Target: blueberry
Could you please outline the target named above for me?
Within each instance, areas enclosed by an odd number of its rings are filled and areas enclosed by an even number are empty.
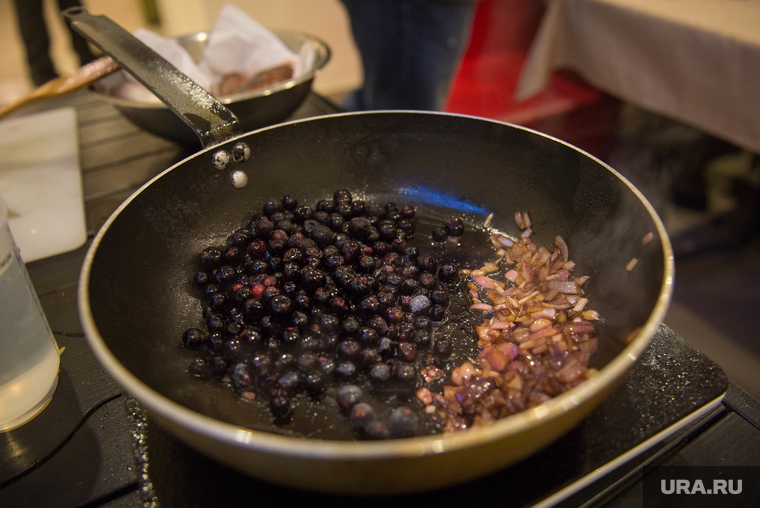
[[[206,270],[212,270],[216,268],[220,265],[222,257],[222,253],[220,249],[213,247],[204,250],[201,254],[201,266]]]
[[[257,259],[252,261],[246,265],[246,269],[250,274],[254,275],[263,274],[267,274],[270,269],[269,263],[263,259]]]
[[[409,278],[403,281],[400,287],[400,292],[405,295],[410,295],[416,292],[420,287],[420,282],[414,279]]]
[[[359,302],[359,309],[363,311],[366,314],[374,315],[381,311],[381,307],[379,299],[375,296],[368,296]]]
[[[414,335],[414,331],[413,327],[411,323],[400,323],[397,328],[397,340],[400,342],[412,342]]]
[[[417,263],[420,268],[424,271],[435,273],[438,267],[438,264],[435,258],[431,253],[427,252],[421,252],[417,259]]]
[[[464,230],[464,224],[460,218],[451,218],[446,222],[445,226],[449,235],[452,237],[462,237]]]
[[[358,429],[362,429],[370,422],[376,420],[376,414],[374,408],[366,402],[357,402],[351,409],[349,415],[349,420],[353,427]]]
[[[315,220],[321,224],[321,225],[326,226],[329,228],[330,224],[330,214],[324,211],[316,211],[313,216],[314,220]]]
[[[338,205],[346,203],[352,203],[352,196],[349,190],[343,189],[335,191],[333,195],[333,199],[334,203]]]
[[[449,299],[448,291],[441,289],[437,289],[432,292],[430,296],[431,301],[435,304],[439,304],[443,305],[447,303]]]
[[[324,346],[322,341],[320,337],[310,334],[302,334],[300,344],[300,349],[303,351],[307,351],[318,352],[322,350]]]
[[[398,230],[400,230],[407,234],[408,237],[411,237],[415,231],[413,223],[409,220],[401,218],[403,219],[398,220],[396,224]]]
[[[190,328],[183,333],[182,339],[184,346],[192,350],[196,350],[200,349],[203,345],[205,341],[206,337],[204,333],[198,328]]]
[[[222,357],[227,361],[231,363],[241,362],[245,357],[247,349],[238,338],[226,340],[222,348]]]
[[[369,345],[373,345],[377,343],[380,337],[376,331],[372,328],[368,327],[362,327],[359,331],[358,339],[360,343],[364,344],[365,346]]]
[[[340,214],[336,213],[332,213],[329,217],[327,225],[331,230],[339,232],[341,231],[345,223],[345,219]],[[335,238],[332,239],[335,241]]]
[[[378,301],[379,305],[387,308],[393,306],[396,302],[397,298],[395,294],[391,292],[381,291],[375,296]]]
[[[335,371],[336,367],[336,363],[332,358],[326,357],[319,357],[320,367],[320,371],[326,376],[331,375]]]
[[[344,335],[348,337],[352,337],[357,335],[359,331],[360,327],[360,323],[356,318],[352,316],[347,316],[342,322],[341,326],[341,330]]]
[[[415,214],[415,209],[414,207],[410,205],[405,205],[407,206],[402,207],[400,211],[401,216],[406,219],[410,220],[414,218]]]
[[[295,365],[296,360],[293,354],[287,353],[282,353],[275,357],[274,364],[275,369],[281,372]]]
[[[264,307],[261,301],[255,298],[250,298],[245,301],[243,309],[243,314],[246,320],[252,322],[257,320],[264,315]]]
[[[275,418],[279,420],[283,420],[289,418],[292,413],[292,407],[291,403],[289,399],[283,396],[277,396],[272,398],[270,402],[270,411]]]
[[[294,222],[299,223],[303,223],[303,222],[312,218],[314,212],[312,208],[307,205],[299,205],[294,211]]]
[[[334,202],[330,200],[320,200],[316,205],[316,210],[319,211],[323,211],[331,214],[334,208]]]
[[[379,336],[385,336],[388,332],[388,325],[385,319],[378,315],[374,315],[376,316],[371,317],[367,323],[369,327],[376,331]]]
[[[252,294],[251,292],[251,288],[247,286],[242,286],[236,290],[233,298],[236,303],[240,305],[244,305],[247,299],[251,298]]]
[[[335,234],[330,228],[326,226],[321,224],[316,224],[312,229],[310,233],[310,237],[316,242],[319,247],[324,248],[331,244],[333,242]]]
[[[357,362],[361,359],[362,355],[362,350],[360,344],[354,340],[349,339],[341,341],[338,345],[337,354],[338,358],[345,359],[355,362]]]
[[[247,345],[253,347],[258,347],[263,344],[263,339],[261,335],[257,329],[249,327],[246,327],[240,334],[240,339],[242,344]]]
[[[204,358],[197,358],[192,361],[188,370],[194,377],[204,378],[208,375],[210,371],[210,367],[208,361]]]
[[[274,229],[274,224],[267,218],[260,218],[255,224],[253,229],[258,239],[266,240]]]
[[[448,264],[444,264],[441,268],[439,275],[441,281],[446,282],[452,282],[456,280],[458,276],[458,271],[454,265]]]
[[[363,434],[367,439],[374,440],[383,440],[391,438],[391,433],[386,425],[382,422],[378,420],[374,420],[367,423],[363,428]]]
[[[387,307],[385,310],[385,318],[388,323],[392,325],[401,323],[403,319],[404,311],[399,307],[396,306],[392,307]],[[383,335],[383,333],[380,334]]]
[[[350,240],[350,236],[349,238],[348,235],[341,233],[337,233],[339,234],[336,234],[333,241],[333,245],[340,249],[341,249],[344,244]]]
[[[294,345],[301,342],[300,341],[301,336],[298,330],[299,329],[287,328],[282,332],[282,342],[287,346]]]
[[[383,258],[390,253],[390,248],[389,244],[383,241],[376,241],[372,246],[373,254],[378,257]]]
[[[310,267],[305,267],[301,273],[301,277],[303,286],[307,291],[314,292],[318,288],[324,286],[326,279],[324,272],[320,270]]]
[[[422,295],[419,295],[412,297],[409,303],[409,307],[412,313],[420,313],[424,312],[428,310],[431,304],[430,299],[426,296]]]
[[[365,367],[373,365],[381,361],[382,359],[377,349],[373,348],[367,348],[361,351],[361,365]]]
[[[340,294],[338,290],[335,286],[325,286],[316,289],[312,298],[315,303],[320,305],[327,306],[332,299],[337,298]]]
[[[194,278],[194,283],[197,288],[203,288],[211,282],[211,277],[209,277],[208,273],[204,272],[198,272]]]
[[[386,337],[382,337],[379,341],[377,349],[382,358],[390,358],[395,353],[396,345],[390,338]]]
[[[236,363],[233,367],[230,376],[231,383],[236,390],[244,390],[250,388],[253,383],[249,372],[248,365],[244,363]]]
[[[283,209],[282,203],[278,201],[273,201],[273,200],[268,202],[263,206],[262,211],[263,215],[269,216],[277,212],[281,212]]]
[[[419,283],[424,289],[431,290],[435,289],[438,285],[438,281],[434,274],[427,272],[422,272],[419,277]]]
[[[413,385],[417,377],[417,373],[415,368],[413,365],[406,363],[397,363],[394,368],[394,375],[395,379],[399,381],[405,385]]]
[[[319,326],[322,331],[329,334],[336,332],[340,326],[340,321],[338,317],[332,314],[327,313],[322,315],[319,321]]]
[[[396,351],[397,358],[404,362],[412,363],[416,361],[417,357],[417,347],[414,343],[406,342],[400,342]]]
[[[230,283],[236,276],[236,272],[234,268],[225,264],[224,266],[221,266],[215,270],[214,275],[217,283],[221,285]]]
[[[283,262],[287,264],[292,263],[298,265],[304,263],[305,257],[303,253],[300,249],[296,248],[290,248],[283,252],[282,256]]]
[[[272,312],[277,315],[284,316],[290,315],[293,309],[293,305],[291,299],[284,295],[279,294],[272,296],[269,302],[269,307]]]
[[[319,367],[318,359],[316,353],[312,351],[306,351],[299,356],[297,362],[298,370],[303,373],[306,373],[314,371]]]
[[[389,418],[388,425],[393,436],[397,438],[406,438],[415,436],[418,431],[418,418],[415,412],[407,407],[401,406],[393,411]]]
[[[413,335],[413,342],[417,345],[418,349],[422,349],[427,348],[430,344],[431,340],[431,336],[430,331],[426,330],[414,330]]]
[[[295,210],[298,204],[298,200],[291,196],[287,195],[282,198],[281,203],[284,210],[292,211]]]
[[[226,327],[228,323],[221,315],[216,313],[213,313],[208,316],[206,322],[209,332],[219,332],[223,331]]]
[[[215,377],[222,378],[226,374],[227,368],[227,362],[220,356],[212,356],[209,360],[210,373]]]
[[[389,242],[396,238],[396,225],[389,221],[384,221],[379,223],[377,229],[380,239]]]
[[[224,342],[222,335],[219,331],[215,331],[208,334],[206,341],[206,345],[208,350],[213,353],[221,353]]]
[[[232,234],[229,239],[230,245],[240,248],[245,248],[251,240],[251,235],[248,230],[243,229],[239,229]]]
[[[230,322],[225,328],[223,333],[223,337],[227,340],[231,339],[236,338],[241,334],[243,330],[243,326],[236,322]]]
[[[351,207],[353,216],[362,216],[365,214],[366,208],[365,202],[361,200],[355,200],[351,202]]]
[[[364,217],[353,217],[348,223],[348,235],[355,239],[364,240],[367,238],[370,232],[373,227],[369,220]]]
[[[289,370],[279,377],[276,383],[277,387],[285,393],[289,394],[293,394],[297,392],[300,386],[300,375],[297,371]]]
[[[298,294],[295,298],[294,302],[297,309],[304,310],[308,311],[311,307],[311,299],[308,295],[304,294]]]
[[[309,372],[303,376],[303,383],[304,389],[306,393],[312,396],[318,395],[324,392],[326,388],[325,380],[323,375],[318,372]]]
[[[348,414],[354,406],[364,400],[363,392],[358,386],[349,384],[340,387],[337,392],[336,401],[339,407],[344,414]]]
[[[353,362],[346,360],[347,361],[342,361],[336,364],[335,373],[339,379],[346,381],[352,380],[358,375],[358,370],[356,366]]]
[[[443,359],[447,358],[451,355],[453,348],[452,343],[450,338],[439,338],[435,343],[433,349],[434,354],[438,357]]]
[[[448,237],[448,230],[444,227],[437,227],[432,232],[432,239],[436,242],[441,242],[445,241]]]
[[[423,315],[419,315],[414,318],[413,324],[414,328],[418,330],[423,330],[421,329],[430,330],[432,327],[432,323],[430,318]]]
[[[352,307],[348,301],[341,297],[333,297],[329,302],[328,308],[330,312],[340,317],[344,317],[350,314]]]
[[[392,373],[392,369],[388,364],[384,363],[375,363],[370,369],[368,375],[370,382],[376,387],[380,387],[386,384],[390,378]]]
[[[432,321],[439,322],[445,318],[446,310],[444,306],[439,304],[436,304],[431,307],[429,312],[429,316]]]

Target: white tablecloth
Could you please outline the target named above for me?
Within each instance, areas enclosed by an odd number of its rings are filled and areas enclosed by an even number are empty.
[[[590,84],[621,99],[684,122],[752,151],[760,153],[760,0],[550,0],[547,11],[532,47],[517,90],[517,98],[527,98],[544,89],[551,71],[558,68],[570,68],[577,72]]]

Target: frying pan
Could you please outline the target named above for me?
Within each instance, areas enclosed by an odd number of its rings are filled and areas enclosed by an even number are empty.
[[[464,482],[519,461],[564,435],[615,388],[643,351],[662,320],[671,297],[674,267],[670,244],[662,222],[642,194],[609,166],[564,142],[518,126],[471,117],[437,113],[394,111],[335,115],[283,124],[236,136],[234,116],[207,99],[184,119],[194,126],[207,148],[170,168],[146,184],[117,209],[96,236],[84,262],[79,289],[80,316],[90,345],[113,377],[167,429],[199,451],[244,473],[286,486],[336,493],[385,494],[419,491]],[[493,212],[492,228],[515,234],[512,216],[518,209],[531,212],[537,244],[549,244],[558,233],[566,239],[579,273],[591,275],[585,287],[595,308],[604,318],[599,324],[600,347],[594,359],[598,375],[544,404],[486,426],[456,433],[374,442],[360,442],[302,438],[296,429],[274,429],[265,417],[222,386],[192,381],[186,369],[191,357],[178,340],[188,324],[200,321],[201,305],[189,282],[197,269],[198,252],[209,245],[223,243],[230,233],[246,224],[267,200],[289,194],[308,204],[330,196],[340,187],[368,200],[388,200],[416,206],[418,216],[434,222],[453,215],[463,217],[473,238],[485,218]],[[78,11],[67,13],[74,27],[155,90],[167,82],[145,73],[109,43],[132,44],[113,34],[110,21]],[[214,156],[220,149],[230,150],[241,141],[250,147],[251,157],[224,170],[215,169]],[[164,97],[171,108],[192,107],[177,90]],[[242,189],[232,185],[230,171],[242,171],[250,178]],[[654,239],[647,244],[641,240],[652,231]],[[323,422],[325,431],[341,422]],[[626,268],[634,257],[639,262],[630,270]],[[181,75],[170,81],[188,84]]]

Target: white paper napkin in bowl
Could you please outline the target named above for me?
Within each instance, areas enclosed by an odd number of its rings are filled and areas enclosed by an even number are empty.
[[[273,33],[236,6],[227,3],[221,10],[218,18],[210,33],[201,61],[196,63],[190,55],[177,41],[144,29],[139,29],[134,32],[135,36],[212,94],[218,96],[220,83],[228,74],[239,74],[249,79],[261,72],[285,64],[290,64],[293,68],[293,79],[311,71],[317,55],[316,47],[308,42],[303,44],[298,53],[294,52]],[[106,82],[108,93],[123,98],[144,101],[149,98],[159,101],[132,77],[128,76],[126,82],[115,83]]]

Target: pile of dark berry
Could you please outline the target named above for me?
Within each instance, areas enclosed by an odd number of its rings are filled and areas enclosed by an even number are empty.
[[[233,233],[224,247],[209,247],[199,256],[202,269],[193,281],[203,296],[205,329],[189,328],[183,336],[184,346],[199,353],[189,369],[197,377],[215,377],[231,385],[238,394],[247,399],[265,398],[276,421],[287,422],[298,397],[320,398],[329,387],[338,389],[337,403],[354,426],[358,436],[370,438],[405,437],[416,434],[416,416],[406,407],[395,410],[388,423],[378,421],[357,385],[362,384],[379,393],[413,395],[423,382],[420,370],[447,358],[453,349],[449,338],[432,336],[433,324],[446,316],[449,287],[459,276],[457,266],[439,263],[434,253],[407,244],[414,234],[415,208],[388,203],[383,205],[354,200],[347,190],[336,191],[332,200],[319,201],[314,208],[300,204],[290,196],[268,202],[247,227]]]

